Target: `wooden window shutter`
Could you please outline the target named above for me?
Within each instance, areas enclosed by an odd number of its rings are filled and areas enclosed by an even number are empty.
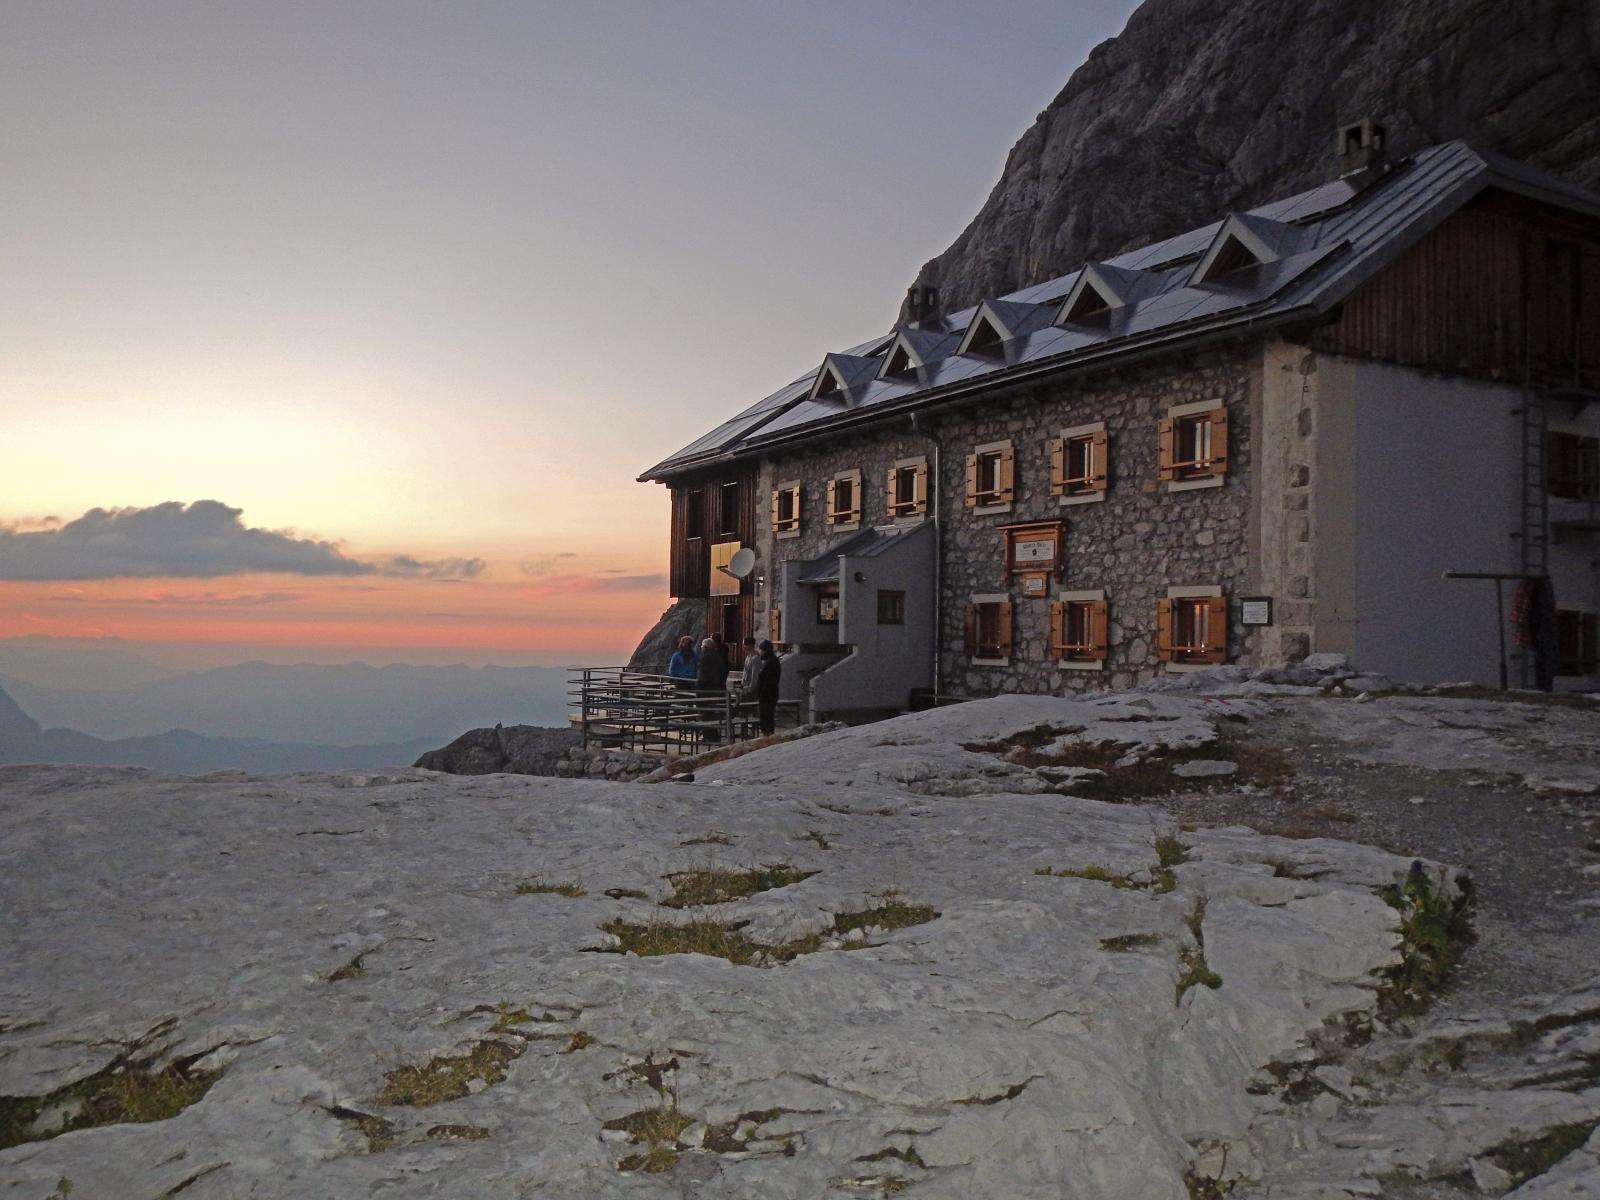
[[[1010,657],[1013,649],[1013,604],[1009,599],[998,606],[998,635],[997,633],[999,657]]]
[[[1091,476],[1095,492],[1107,490],[1108,478],[1108,433],[1102,429],[1093,434],[1091,440]]]
[[[965,456],[965,506],[974,508],[977,504],[978,486],[978,457],[975,453]]]
[[[928,508],[928,465],[925,458],[915,466],[913,498],[915,503],[915,513],[926,513]]]
[[[1173,654],[1173,601],[1162,597],[1157,604],[1157,633],[1156,644],[1158,660],[1172,662]]]
[[[1059,437],[1050,439],[1048,445],[1050,468],[1050,494],[1061,495],[1066,492],[1067,459],[1066,454],[1066,439]]]
[[[1220,475],[1226,473],[1228,456],[1228,411],[1225,407],[1220,406],[1207,414],[1211,424],[1211,458],[1213,466],[1213,474]]]
[[[836,481],[831,479],[826,483],[826,510],[828,523],[837,523],[838,519],[836,507]]]
[[[998,480],[999,502],[1004,503],[1012,501],[1014,497],[1015,486],[1014,481],[1014,449],[1010,446],[1006,446],[1000,453],[998,468]]]
[[[781,530],[780,513],[780,501],[782,494],[782,489],[774,489],[771,495],[770,514],[771,529],[775,532]]]
[[[1174,462],[1175,458],[1176,421],[1170,416],[1161,419],[1158,426],[1158,478],[1162,480],[1171,480],[1175,478]]]
[[[969,603],[964,606],[964,654],[969,657],[975,657],[977,653],[977,604]]]
[[[852,483],[851,493],[852,505],[848,515],[848,520],[854,522],[860,520],[864,513],[864,482],[860,472],[857,472]]]
[[[1089,622],[1091,649],[1088,657],[1103,661],[1108,657],[1109,637],[1108,603],[1103,600],[1090,602],[1089,613],[1090,618]]]
[[[1223,663],[1227,658],[1228,624],[1229,605],[1226,596],[1208,597],[1206,601],[1208,647],[1204,657],[1206,662]]]
[[[1058,601],[1052,601],[1050,607],[1050,651],[1051,657],[1059,657],[1066,642],[1066,603]]]
[[[897,468],[892,465],[887,468],[885,498],[886,510],[890,516],[899,515],[903,510],[898,506],[897,493]]]

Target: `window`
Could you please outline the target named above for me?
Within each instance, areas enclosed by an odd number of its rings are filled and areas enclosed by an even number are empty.
[[[861,473],[858,469],[840,473],[827,483],[827,521],[831,526],[852,528],[858,526],[862,518]]]
[[[825,625],[837,625],[839,621],[840,605],[839,590],[837,586],[826,586],[818,589],[817,600],[817,623]]]
[[[725,537],[739,537],[740,484],[736,481],[721,485],[719,502],[720,534]]]
[[[685,521],[685,538],[696,539],[703,536],[705,525],[705,514],[704,491],[698,488],[686,492]]]
[[[880,589],[877,593],[877,624],[882,625],[903,625],[905,621],[905,599],[906,593],[902,590],[890,590]]]
[[[974,452],[966,457],[966,506],[983,511],[1001,511],[1009,507],[1014,498],[1014,453],[1011,443],[1007,441],[977,447]]]
[[[1228,415],[1225,406],[1203,403],[1175,406],[1159,424],[1158,477],[1169,482],[1169,490],[1184,490],[1190,487],[1220,486],[1227,469],[1228,439]]]
[[[777,536],[797,536],[801,529],[801,485],[799,481],[790,481],[779,484],[773,491],[771,502],[771,528]]]
[[[1178,666],[1225,663],[1227,654],[1228,610],[1227,601],[1220,588],[1202,587],[1198,588],[1170,588],[1167,597],[1158,601],[1157,652],[1159,660]]]
[[[1067,429],[1049,443],[1051,467],[1051,491],[1065,503],[1103,499],[1108,483],[1108,436],[1103,422]]]
[[[1002,665],[1008,662],[1012,652],[1013,630],[1013,611],[1010,597],[1005,595],[974,596],[972,603],[965,605],[964,624],[964,647],[966,655],[976,662]]]
[[[1557,654],[1556,675],[1591,675],[1600,671],[1600,624],[1595,613],[1585,613],[1568,610],[1556,610],[1556,648]]]
[[[1546,487],[1551,496],[1564,499],[1592,500],[1600,499],[1600,438],[1568,432],[1551,431],[1546,436]]]
[[[1051,604],[1051,654],[1065,666],[1087,669],[1099,669],[1107,658],[1109,637],[1108,606],[1102,591],[1064,593],[1062,599]]]
[[[918,516],[927,513],[927,489],[928,471],[926,457],[900,461],[888,469],[887,498],[888,513],[892,517]]]
[[[780,607],[774,606],[769,610],[768,621],[768,638],[775,647],[782,645],[782,620]]]

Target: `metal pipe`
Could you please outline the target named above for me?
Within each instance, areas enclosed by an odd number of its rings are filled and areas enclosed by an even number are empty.
[[[909,414],[912,430],[927,438],[933,449],[929,483],[928,510],[934,526],[935,554],[933,589],[932,650],[933,676],[933,701],[935,708],[939,705],[942,673],[942,567],[944,555],[940,509],[942,500],[941,461],[942,442],[937,435],[920,428],[919,413],[915,411]]]

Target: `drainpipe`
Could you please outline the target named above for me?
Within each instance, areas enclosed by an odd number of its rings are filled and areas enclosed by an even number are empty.
[[[930,465],[928,505],[935,531],[934,600],[934,618],[932,624],[933,697],[935,706],[939,703],[941,681],[942,577],[943,549],[940,504],[942,493],[940,470],[942,443],[937,435],[921,428],[920,414],[914,410],[909,416],[913,434],[921,433],[932,445],[932,461]]]

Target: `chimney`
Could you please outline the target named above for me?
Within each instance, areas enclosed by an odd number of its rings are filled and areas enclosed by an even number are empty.
[[[938,288],[932,285],[917,284],[909,288],[901,312],[901,324],[914,328],[918,327],[923,321],[931,319],[938,315]]]
[[[1386,131],[1384,126],[1369,117],[1343,126],[1336,133],[1336,159],[1339,176],[1344,177],[1370,168],[1383,166],[1386,156]]]

